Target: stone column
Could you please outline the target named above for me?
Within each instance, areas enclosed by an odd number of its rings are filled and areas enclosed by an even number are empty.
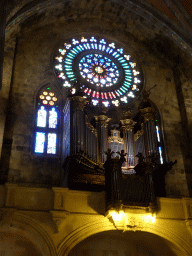
[[[86,146],[85,139],[85,121],[84,108],[87,102],[87,99],[81,96],[74,96],[72,97],[71,98],[71,125],[71,154],[75,154],[79,153],[83,151],[84,152],[86,151],[85,146]]]
[[[146,152],[146,157],[148,158],[153,154],[155,154],[157,157],[157,139],[155,123],[154,116],[155,112],[156,112],[154,108],[150,107],[146,107],[148,108],[140,109],[140,111],[144,119],[144,133]]]
[[[5,35],[6,19],[6,14],[7,0],[1,0],[0,7],[0,90],[2,87],[3,69],[4,57],[4,51]]]
[[[95,116],[95,118],[97,125],[97,161],[100,162],[104,163],[106,159],[105,151],[106,153],[108,146],[108,124],[111,119],[104,115],[97,115],[99,116]]]

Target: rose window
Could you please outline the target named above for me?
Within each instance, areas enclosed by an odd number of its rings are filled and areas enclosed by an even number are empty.
[[[71,94],[75,94],[77,91],[81,91],[88,100],[89,98],[89,103],[95,106],[103,106],[107,107],[114,106],[119,106],[131,102],[139,96],[143,85],[142,80],[142,72],[136,63],[128,53],[124,52],[124,49],[113,42],[109,42],[104,39],[94,37],[88,38],[80,37],[82,38],[73,39],[63,44],[56,52],[54,58],[54,70],[59,81],[64,87],[68,88]]]

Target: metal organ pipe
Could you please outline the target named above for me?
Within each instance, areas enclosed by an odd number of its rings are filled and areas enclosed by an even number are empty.
[[[84,107],[87,102],[88,101],[84,98],[80,96],[74,96],[71,98],[72,116],[73,120],[72,127],[72,135],[71,133],[72,139],[72,152],[70,153],[75,154],[82,152],[80,151],[85,151],[85,142],[86,144],[85,137],[85,124]]]
[[[135,157],[134,140],[133,129],[136,122],[135,122],[131,119],[123,119],[125,120],[121,120],[122,125],[123,129],[124,145],[124,149],[127,154],[127,163],[128,167],[133,166],[135,166]]]
[[[157,157],[157,140],[156,129],[154,119],[155,109],[151,107],[146,107],[148,108],[140,109],[141,113],[144,118],[144,122],[145,140],[146,152],[146,156],[148,159],[150,155],[154,153]]]
[[[97,125],[97,161],[100,162],[104,163],[106,159],[105,151],[106,153],[108,146],[108,124],[111,119],[104,115],[98,115],[100,116],[95,116],[95,118]]]

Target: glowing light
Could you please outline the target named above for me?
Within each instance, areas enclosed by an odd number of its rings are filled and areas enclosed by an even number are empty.
[[[160,138],[158,126],[156,126],[156,130],[158,142],[160,142]]]
[[[133,97],[135,97],[133,93],[134,92],[130,92],[126,95],[129,97],[135,98]]]
[[[140,72],[135,70],[134,68],[133,72],[134,76],[138,76],[136,75],[140,74]]]
[[[66,51],[65,49],[59,49],[59,52],[63,55],[65,55]]]
[[[160,160],[161,164],[163,164],[163,163],[162,150],[160,146],[159,148]]]
[[[76,93],[76,89],[74,88],[73,87],[71,93],[74,94]]]
[[[60,64],[58,65],[56,65],[55,68],[61,71],[63,70],[62,65]]]
[[[122,211],[116,212],[118,211],[113,211],[112,210],[111,215],[114,221],[121,221],[122,220],[124,216],[124,212]]]
[[[119,100],[115,100],[111,102],[113,103],[112,104],[116,105],[114,106],[119,106]]]
[[[102,104],[106,107],[110,106],[109,105],[109,101],[102,101]]]
[[[81,42],[87,42],[88,40],[83,37],[81,37]]]
[[[137,78],[135,76],[134,81],[134,83],[140,83],[141,81]]]
[[[152,222],[150,223],[155,223],[156,221],[156,216],[154,215],[148,214],[144,216],[144,222],[148,223]]]
[[[92,99],[92,102],[95,107],[97,105],[99,101],[97,100]]]
[[[62,62],[63,58],[62,56],[54,58],[56,59],[60,62]]]
[[[115,46],[115,43],[111,43],[110,45],[109,43],[109,47],[113,48],[114,50]]]
[[[71,85],[68,81],[64,81],[66,82],[62,85],[65,87],[71,87]]]
[[[126,60],[130,60],[130,57],[132,56],[128,55],[124,55],[124,56]]]
[[[133,68],[137,65],[135,64],[137,63],[129,62],[132,68]]]

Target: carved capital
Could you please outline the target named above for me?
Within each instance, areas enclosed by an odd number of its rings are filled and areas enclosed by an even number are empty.
[[[70,98],[72,105],[73,103],[73,107],[75,110],[79,110],[83,111],[86,104],[87,104],[88,100],[85,98],[81,96],[74,96]]]
[[[100,127],[104,127],[107,128],[108,124],[111,119],[111,118],[106,117],[108,116],[102,115],[98,115],[100,116],[95,116],[95,119],[98,125],[99,124],[102,126]]]
[[[151,107],[146,107],[148,108],[140,109],[140,111],[141,113],[144,118],[144,122],[147,122],[151,120],[154,120],[154,115],[156,111],[155,109]]]
[[[130,130],[131,132],[133,130],[134,126],[137,122],[135,122],[131,119],[123,119],[125,120],[120,120],[122,124],[123,129],[126,131]]]

